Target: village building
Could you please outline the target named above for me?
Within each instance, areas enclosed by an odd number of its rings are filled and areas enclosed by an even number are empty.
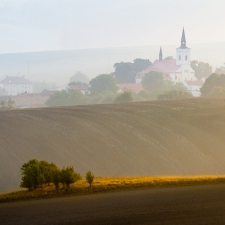
[[[181,44],[179,48],[176,49],[176,59],[163,59],[162,48],[160,48],[159,57],[153,64],[146,69],[138,73],[135,78],[137,84],[141,83],[142,80],[145,75],[146,74],[152,71],[155,71],[163,73],[165,77],[165,79],[170,80],[174,83],[183,83],[191,93],[195,96],[200,96],[200,89],[202,84],[203,86],[203,82],[197,82],[197,78],[195,76],[195,71],[191,68],[190,53],[191,49],[186,46],[186,41],[185,32],[183,28],[183,30],[181,40]],[[196,89],[198,89],[197,91],[196,93]]]
[[[72,89],[80,90],[84,95],[89,95],[90,93],[89,87],[86,85],[80,84],[82,85],[76,84],[74,85],[70,85],[69,88]]]
[[[33,93],[33,84],[23,76],[11,77],[13,76],[6,76],[6,78],[1,81],[0,82],[0,87],[4,89],[7,93],[7,95],[14,96],[15,96],[22,93]]]
[[[120,93],[126,91],[131,91],[137,93],[138,93],[143,90],[142,84],[140,83],[127,83],[123,84],[118,84],[119,89],[118,93]]]

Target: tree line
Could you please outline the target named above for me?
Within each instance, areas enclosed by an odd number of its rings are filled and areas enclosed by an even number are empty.
[[[77,181],[82,179],[82,176],[78,173],[76,172],[72,166],[64,167],[60,170],[54,163],[50,163],[46,161],[42,160],[43,161],[39,161],[36,159],[32,159],[22,165],[21,170],[22,181],[21,182],[20,187],[27,188],[28,190],[32,190],[41,187],[43,187],[43,185],[50,185],[50,182],[54,184],[56,189],[59,189],[60,185],[61,184],[62,184],[64,189],[69,188],[70,188],[70,184],[77,182]],[[91,186],[94,180],[94,174],[90,171],[88,171],[85,176],[86,180],[89,184],[91,188]]]

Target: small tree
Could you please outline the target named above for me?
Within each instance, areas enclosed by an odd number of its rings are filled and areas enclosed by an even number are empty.
[[[61,172],[61,181],[64,185],[65,186],[66,184],[67,188],[70,188],[70,184],[74,183],[79,180],[82,179],[82,178],[79,173],[77,173],[75,172],[73,167],[63,167],[62,171]]]
[[[89,170],[86,174],[85,179],[86,177],[86,181],[90,184],[90,189],[91,187],[91,186],[94,180],[94,174]]]
[[[133,102],[134,100],[133,94],[129,91],[125,91],[125,92],[120,94],[116,97],[114,102],[116,103],[120,103]]]
[[[37,188],[40,184],[44,183],[44,178],[42,173],[41,175],[41,173],[38,160],[37,159],[33,159],[24,164],[23,165],[21,169],[22,181],[20,185],[20,187],[28,188],[30,190],[34,188]]]
[[[62,174],[60,169],[56,168],[52,171],[53,184],[54,183],[56,190],[60,189],[59,188],[59,185],[62,180]]]

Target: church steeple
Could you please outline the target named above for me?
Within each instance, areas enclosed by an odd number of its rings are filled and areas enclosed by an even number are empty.
[[[186,48],[186,41],[184,27],[183,30],[181,40],[181,48]]]
[[[159,57],[159,61],[162,61],[163,57],[162,52],[162,48],[160,47]]]

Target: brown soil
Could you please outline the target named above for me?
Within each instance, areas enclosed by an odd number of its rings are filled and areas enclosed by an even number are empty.
[[[56,163],[59,167],[71,165],[83,175],[86,171],[90,170],[97,176],[175,175],[211,175],[224,174],[225,170],[225,118],[224,99],[219,98],[211,99],[203,99],[202,98],[172,101],[161,101],[121,104],[66,107],[35,109],[8,111],[0,111],[0,192],[14,189],[19,187],[20,177],[20,169],[23,163],[34,158]]]
[[[150,189],[121,192],[116,192],[83,196],[61,198],[46,200],[40,200],[16,203],[8,203],[0,205],[0,224],[9,225],[40,225],[49,224],[53,225],[92,224],[130,224],[137,224],[172,225],[176,224],[189,225],[211,224],[222,225],[225,223],[225,191],[224,193],[225,185],[206,185],[206,186],[171,188]]]

